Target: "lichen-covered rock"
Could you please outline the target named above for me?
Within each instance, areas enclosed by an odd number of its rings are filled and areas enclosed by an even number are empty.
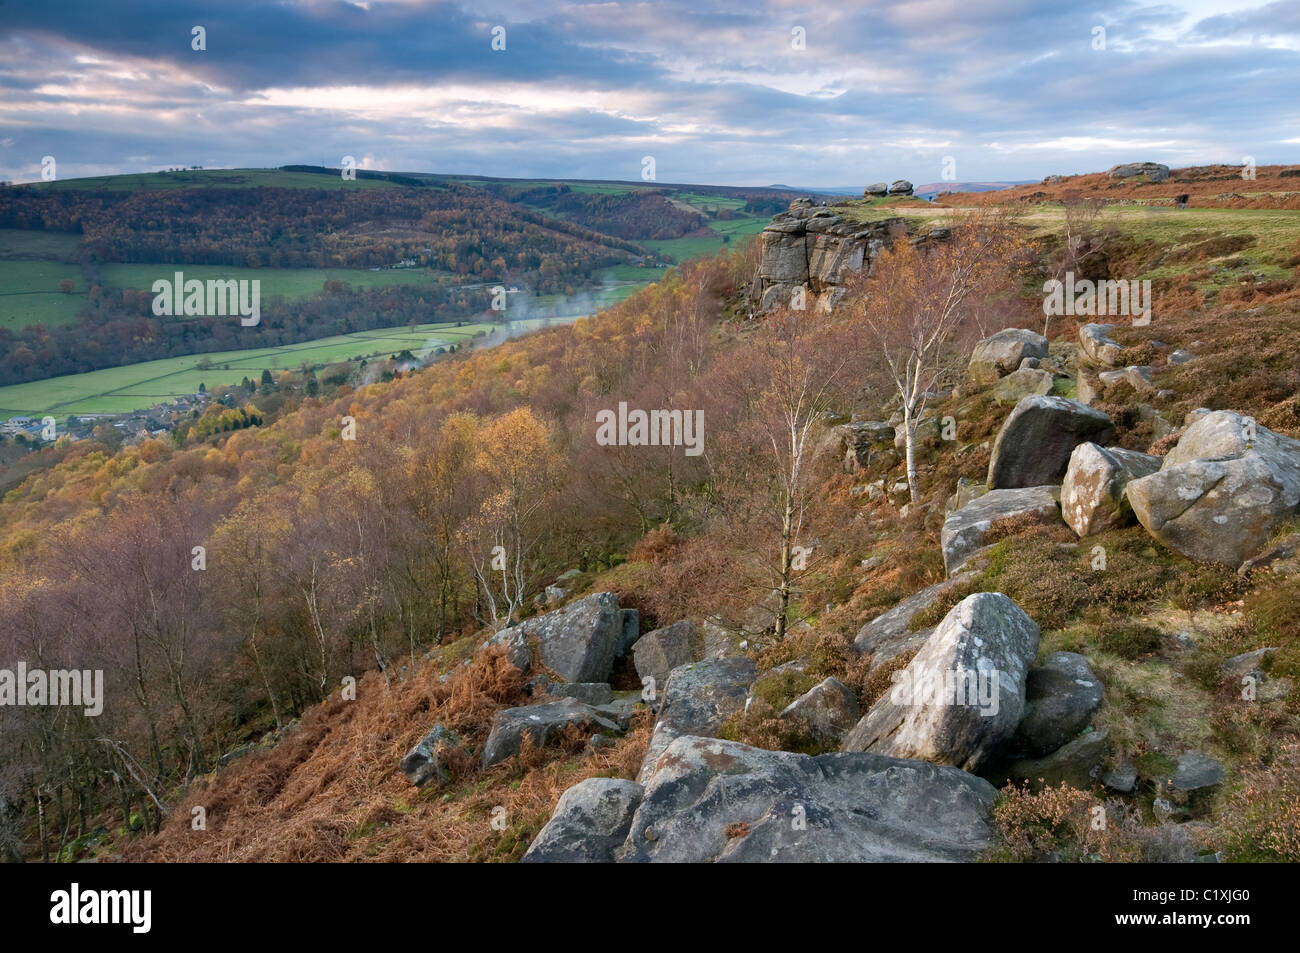
[[[685,736],[675,739],[645,782],[645,793],[635,813],[626,842],[614,854],[624,862],[969,862],[977,859],[995,843],[989,814],[997,791],[984,780],[954,768],[866,753],[833,753],[815,756],[770,751],[718,739]]]
[[[914,617],[927,609],[952,588],[966,582],[971,576],[958,574],[920,590],[864,625],[855,636],[853,647],[859,655],[872,657],[871,672],[899,655],[917,650],[925,643],[933,629],[911,630],[911,624]]]
[[[717,732],[731,716],[742,709],[751,686],[757,678],[757,667],[752,658],[737,656],[682,665],[671,671],[662,695],[662,703],[638,777],[643,782],[651,773],[657,760],[675,738],[684,735],[710,736]]]
[[[570,726],[577,726],[583,733],[598,732],[620,733],[620,727],[600,714],[590,706],[570,698],[523,707],[504,709],[497,712],[481,756],[483,767],[490,767],[518,754],[527,735],[538,747],[559,736]]]
[[[423,786],[431,781],[436,781],[438,786],[445,784],[451,777],[445,762],[446,750],[460,746],[459,738],[441,723],[436,723],[433,727],[408,753],[400,763],[400,768],[411,783],[418,786]]]
[[[1116,367],[1120,362],[1120,357],[1123,347],[1108,336],[1114,325],[1089,323],[1081,327],[1079,333],[1079,343],[1085,355],[1095,363],[1104,367]]]
[[[1021,368],[1004,377],[993,387],[991,394],[996,402],[1003,405],[1016,404],[1026,396],[1051,394],[1056,377],[1049,371],[1030,368]]]
[[[1107,443],[1114,435],[1114,426],[1108,415],[1076,401],[1057,396],[1032,395],[1022,399],[1007,417],[995,440],[989,466],[987,483],[992,490],[1058,484],[1064,477],[1073,448],[1084,442]]]
[[[1117,179],[1130,178],[1145,175],[1151,183],[1158,183],[1166,181],[1171,173],[1170,167],[1163,164],[1148,161],[1122,164],[1111,167],[1107,172],[1108,178]]]
[[[968,367],[968,378],[974,383],[989,384],[1019,369],[1026,358],[1046,359],[1049,355],[1048,342],[1045,337],[1029,330],[1008,327],[982,340],[974,347]]]
[[[604,592],[588,596],[558,610],[526,620],[515,627],[527,637],[537,641],[542,662],[564,680],[570,682],[607,682],[623,642],[625,621],[623,612],[614,593]]]
[[[589,778],[571,787],[560,797],[551,818],[534,839],[521,861],[531,863],[551,862],[568,863],[612,862],[612,850],[625,842],[635,811],[644,795],[642,786],[633,781],[611,778]]]
[[[948,516],[944,521],[941,532],[941,543],[946,571],[951,575],[963,566],[970,557],[983,547],[997,525],[1007,520],[1032,521],[1048,526],[1060,522],[1057,486],[1049,485],[1011,489],[991,490]]]
[[[1061,493],[1061,510],[1066,523],[1082,538],[1125,525],[1132,519],[1132,510],[1123,491],[1130,481],[1158,471],[1162,462],[1160,457],[1115,447],[1103,449],[1090,441],[1076,447],[1071,455]]]
[[[977,772],[1002,754],[1025,713],[1025,679],[1038,647],[1040,627],[1005,594],[983,592],[969,596],[951,610],[907,667],[895,675],[893,686],[846,736],[841,750],[878,752],[896,757],[916,758]]]
[[[1295,516],[1300,505],[1300,441],[1282,436],[1233,411],[1197,414],[1157,473],[1129,482],[1126,493],[1138,521],[1161,542],[1191,559],[1237,567],[1263,550],[1276,529]]]

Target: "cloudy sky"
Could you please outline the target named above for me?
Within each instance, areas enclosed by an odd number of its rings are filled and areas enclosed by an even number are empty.
[[[941,180],[946,156],[960,181],[1037,179],[1047,174],[1098,170],[1121,161],[1152,160],[1178,164],[1300,161],[1300,0],[1269,3],[1197,0],[1167,2],[965,0],[805,3],[760,0],[566,3],[502,0],[473,4],[424,0],[216,0],[204,4],[178,0],[0,0],[0,179],[38,180],[43,156],[55,156],[59,178],[183,166],[262,167],[293,163],[337,165],[350,153],[363,168],[530,177],[640,178],[644,156],[653,156],[659,182],[850,187],[904,176],[919,184]],[[194,27],[204,28],[206,49],[194,50]]]

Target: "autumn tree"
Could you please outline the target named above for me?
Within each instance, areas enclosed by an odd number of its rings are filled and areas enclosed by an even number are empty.
[[[874,361],[867,374],[879,370],[899,401],[905,438],[906,473],[912,502],[921,499],[916,464],[917,431],[928,403],[941,383],[958,371],[974,340],[983,336],[994,317],[999,293],[1009,290],[1017,248],[1008,218],[999,210],[981,209],[959,224],[950,240],[916,245],[902,238],[881,254],[862,283],[855,310],[865,344]]]

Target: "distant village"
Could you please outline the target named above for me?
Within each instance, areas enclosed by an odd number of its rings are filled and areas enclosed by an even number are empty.
[[[75,441],[91,438],[96,427],[108,424],[120,432],[125,444],[170,433],[182,419],[201,414],[213,398],[204,392],[177,397],[140,410],[117,414],[102,413],[70,415],[64,423],[55,425],[52,436],[44,415],[37,416],[17,415],[0,422],[0,435],[7,439],[19,439],[35,445],[52,443],[65,436]],[[222,402],[234,406],[234,396],[227,394],[221,398]]]

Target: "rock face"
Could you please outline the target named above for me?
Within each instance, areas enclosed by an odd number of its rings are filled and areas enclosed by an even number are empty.
[[[1237,567],[1264,550],[1273,531],[1295,515],[1300,504],[1300,441],[1281,436],[1232,411],[1220,411],[1197,415],[1157,473],[1129,482],[1126,493],[1139,522],[1157,539],[1191,559]]]
[[[1108,332],[1113,329],[1114,325],[1106,324],[1086,324],[1080,328],[1079,335],[1080,346],[1087,358],[1104,367],[1115,367],[1119,364],[1122,346],[1107,336]]]
[[[703,636],[689,620],[681,620],[671,625],[655,630],[641,637],[633,647],[633,660],[638,675],[645,685],[645,678],[653,678],[656,689],[664,687],[672,668],[702,660],[704,651]]]
[[[625,843],[614,855],[626,862],[849,862],[974,861],[994,843],[989,813],[997,792],[988,782],[956,769],[866,753],[830,753],[818,757],[759,749],[734,742],[690,736],[675,739],[648,780]]]
[[[1167,165],[1151,162],[1140,162],[1117,165],[1106,171],[1109,178],[1117,179],[1130,178],[1145,174],[1150,181],[1156,183],[1166,181],[1170,175],[1170,169]]]
[[[856,695],[835,678],[828,677],[798,698],[780,712],[780,718],[797,724],[813,738],[838,744],[845,732],[854,726],[861,715]]]
[[[609,778],[589,778],[566,790],[559,800],[551,818],[538,834],[520,861],[533,863],[542,862],[581,863],[612,862],[612,850],[625,842],[634,814],[643,797],[643,786],[632,781]]]
[[[1000,593],[976,593],[954,606],[907,668],[896,675],[892,690],[880,699],[844,739],[843,751],[872,751],[897,757],[917,758],[977,771],[997,758],[1015,733],[1025,710],[1025,678],[1038,648],[1039,628],[1011,599]]]
[[[1065,745],[1081,732],[1102,703],[1103,687],[1093,672],[1084,656],[1069,652],[1057,652],[1048,656],[1042,665],[1029,671],[1026,682],[1026,710],[1014,738],[1014,747],[1032,757],[1041,757]]]
[[[1033,395],[1022,399],[1007,417],[994,443],[988,471],[988,486],[993,490],[1059,483],[1064,476],[1074,448],[1084,442],[1107,443],[1114,435],[1113,423],[1108,415],[1076,401],[1054,396]]]
[[[624,616],[615,594],[606,592],[591,595],[560,609],[525,621],[514,628],[530,639],[537,639],[542,662],[564,680],[570,682],[600,682],[607,681],[624,639]],[[506,630],[493,638],[513,638],[512,630]]]
[[[1057,488],[1051,484],[1041,486],[989,491],[946,518],[941,531],[941,539],[945,568],[950,575],[955,572],[978,550],[984,546],[995,525],[1009,519],[1032,520],[1049,526],[1060,521]]]
[[[972,382],[984,384],[992,383],[1020,368],[1025,358],[1046,359],[1049,355],[1047,338],[1032,331],[1014,328],[1008,328],[994,334],[978,343],[973,350],[968,369],[968,377]]]
[[[1004,405],[1017,403],[1026,396],[1050,394],[1054,386],[1055,376],[1049,371],[1027,367],[1014,371],[995,385],[992,391],[993,398],[1000,404]]]
[[[743,707],[750,687],[757,678],[757,665],[744,655],[683,665],[671,671],[663,692],[661,708],[637,780],[643,782],[654,770],[655,763],[675,738],[685,735],[710,736],[719,730],[726,721]]]
[[[460,741],[455,734],[445,728],[441,723],[437,723],[411,750],[400,763],[400,768],[411,783],[420,786],[436,780],[438,787],[450,780],[450,773],[443,760],[443,754],[447,748],[458,746]]]
[[[1081,537],[1097,534],[1126,524],[1133,516],[1124,491],[1129,481],[1149,475],[1159,470],[1162,462],[1160,457],[1114,447],[1105,449],[1087,441],[1076,447],[1071,455],[1061,493],[1062,514],[1067,524]]]
[[[600,715],[594,708],[573,699],[566,698],[561,700],[516,708],[504,709],[496,713],[490,733],[482,753],[482,767],[490,767],[518,754],[525,736],[530,736],[538,746],[558,736],[569,726],[577,726],[585,733],[605,731],[616,734],[620,732],[619,726]]]
[[[762,256],[751,290],[751,300],[757,312],[763,313],[780,306],[791,306],[796,288],[803,288],[806,308],[811,311],[829,312],[844,293],[847,282],[865,267],[869,270],[871,262],[895,237],[906,234],[906,226],[901,218],[865,224],[849,221],[828,208],[817,208],[796,200],[787,212],[777,215],[760,236]]]

